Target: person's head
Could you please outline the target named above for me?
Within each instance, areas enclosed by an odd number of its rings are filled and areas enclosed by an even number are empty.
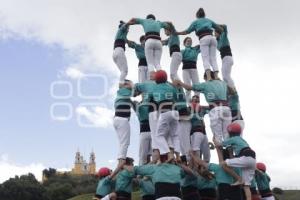
[[[211,78],[214,80],[215,78],[214,73],[211,71],[208,72],[208,73],[210,73]],[[205,72],[203,77],[206,82],[207,80],[207,71]]]
[[[242,131],[242,130],[241,126],[237,123],[234,122],[232,123],[229,125],[228,124],[227,130],[229,134],[230,137],[236,136],[240,136],[240,135]]]
[[[150,14],[146,16],[146,19],[151,19],[156,20],[155,16],[152,14]]]
[[[264,172],[266,172],[266,165],[263,163],[259,162],[256,164],[256,168]]]
[[[188,164],[186,155],[182,155],[181,157],[180,155],[180,159],[182,163],[183,164],[187,166]]]
[[[167,36],[170,36],[171,35],[171,31],[169,29],[165,28],[164,31]]]
[[[215,29],[215,36],[218,40],[219,36],[220,38],[221,32],[218,31],[220,30]]]
[[[142,46],[143,44],[144,46],[146,39],[145,35],[143,35],[140,37],[140,42]]]
[[[120,19],[118,27],[121,28],[125,23],[122,19],[121,21]]]
[[[192,45],[192,38],[190,37],[186,37],[183,42],[184,46],[187,47],[191,47]]]
[[[206,16],[205,13],[204,9],[203,8],[199,8],[197,12],[196,13],[196,18],[204,18]]]
[[[134,160],[133,158],[127,157],[126,157],[125,161],[125,165],[129,166],[133,166]]]
[[[133,82],[131,80],[125,79],[124,83],[124,87],[131,89],[133,86]]]
[[[106,167],[101,167],[103,168],[100,168],[97,174],[97,177],[102,178],[103,178],[111,174],[111,170],[110,169]]]
[[[225,160],[230,158],[230,153],[228,149],[226,148],[227,149],[222,149],[223,159]]]
[[[191,106],[194,110],[199,106],[200,100],[199,95],[194,95],[191,100]]]
[[[168,155],[166,154],[162,154],[161,153],[160,158],[161,163],[165,163],[168,159]]]
[[[158,70],[155,74],[155,80],[157,84],[163,83],[167,82],[167,73],[163,70]]]

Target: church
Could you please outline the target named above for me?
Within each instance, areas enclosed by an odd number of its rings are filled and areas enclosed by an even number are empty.
[[[79,151],[76,152],[76,153],[74,165],[74,169],[73,167],[71,173],[73,175],[85,175],[89,174],[93,175],[96,173],[96,169],[95,154],[93,151],[90,153],[89,162],[87,163],[85,159],[83,157]]]

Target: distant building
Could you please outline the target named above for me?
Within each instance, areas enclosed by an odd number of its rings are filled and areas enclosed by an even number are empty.
[[[93,152],[90,153],[89,162],[88,164],[81,155],[79,151],[77,151],[76,154],[75,158],[74,167],[71,172],[72,175],[80,175],[95,174],[96,172],[96,166],[95,157],[95,153]]]

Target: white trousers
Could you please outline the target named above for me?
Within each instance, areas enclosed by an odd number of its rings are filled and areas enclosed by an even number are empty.
[[[181,52],[173,52],[171,57],[170,70],[170,76],[172,80],[178,80],[179,78],[177,72],[180,65],[182,61],[182,56]]]
[[[176,152],[180,153],[180,145],[179,136],[177,135],[178,121],[178,112],[173,110],[172,111],[168,111],[163,113],[160,113],[157,125],[157,131],[155,135],[155,142],[157,143],[160,154],[165,154],[170,152],[170,146],[168,142],[168,138],[169,136],[174,146],[175,153]]]
[[[180,198],[176,197],[162,197],[160,198],[155,199],[157,200],[182,200]]]
[[[233,64],[233,60],[232,56],[225,56],[222,60],[222,72],[223,80],[227,83],[229,87],[234,88],[235,88],[235,85],[233,80],[231,76],[231,72]]]
[[[130,126],[128,118],[118,117],[114,117],[113,124],[114,127],[119,141],[119,150],[118,159],[121,159],[119,158],[125,159],[127,155],[128,148],[130,143]]]
[[[184,69],[182,70],[183,82],[186,84],[191,85],[199,82],[199,77],[197,69]],[[189,102],[191,98],[191,91],[187,90],[186,91],[186,98],[187,102]],[[195,94],[199,95],[199,92],[195,92]]]
[[[146,66],[139,66],[138,71],[139,71],[138,75],[138,79],[139,83],[142,83],[146,81],[147,79],[148,67]]]
[[[180,150],[181,154],[186,156],[189,157],[189,152],[191,148],[191,142],[190,138],[191,124],[190,120],[180,120],[178,124],[177,133],[175,134],[179,135],[180,143]]]
[[[126,58],[124,49],[120,47],[118,47],[114,49],[113,54],[113,60],[119,69],[121,74],[119,79],[120,83],[124,83],[125,80],[128,73],[128,69],[127,58]]]
[[[220,143],[229,137],[227,130],[228,125],[231,124],[231,120],[232,120],[230,108],[227,106],[218,106],[209,111],[210,125],[210,126],[214,136],[219,143]]]
[[[157,126],[159,114],[157,111],[154,111],[149,113],[149,124],[151,132],[152,149],[158,149],[158,145],[156,141],[157,138],[155,137],[157,130]]]
[[[207,35],[207,36],[202,37],[199,41],[201,53],[204,69],[207,70],[212,68],[213,71],[218,71],[218,67],[216,54],[217,48],[217,41],[215,37],[211,35]]]
[[[254,158],[246,156],[241,156],[243,157],[239,157],[230,159],[226,159],[225,161],[228,166],[233,167],[241,168],[242,172],[242,178],[246,185],[250,186],[251,184],[252,179],[254,178],[256,166],[256,161]]]
[[[197,152],[198,156],[203,155],[203,160],[209,163],[210,161],[211,156],[209,146],[207,135],[206,135],[201,132],[194,132],[191,136],[191,144],[192,150]]]
[[[152,154],[151,143],[151,132],[141,132],[140,134],[140,138],[139,155],[139,165],[143,165],[147,163],[147,157]]]
[[[148,68],[148,73],[149,73],[156,70],[160,70],[161,69],[160,60],[161,62],[162,50],[162,44],[160,40],[149,38],[151,39],[147,39],[145,43],[145,54],[147,62]]]

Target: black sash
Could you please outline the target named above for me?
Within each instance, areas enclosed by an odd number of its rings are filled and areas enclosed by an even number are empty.
[[[200,199],[200,196],[196,187],[192,186],[188,186],[186,187],[182,187],[181,189],[182,195],[182,199],[185,200],[196,200]]]
[[[116,39],[118,40],[115,40],[114,45],[114,49],[118,47],[120,47],[124,49],[125,52],[125,40],[120,39]]]
[[[259,190],[260,195],[264,198],[266,197],[270,197],[273,196],[272,192],[269,188],[264,190]]]
[[[194,126],[196,127],[192,127],[190,132],[190,136],[191,135],[196,132],[200,132],[204,134],[205,136],[206,134],[205,126]]]
[[[197,62],[195,61],[191,61],[183,60],[182,63],[183,61],[183,65],[182,69],[196,69],[197,67]]]
[[[155,195],[144,195],[143,197],[142,195],[142,200],[155,200]]]
[[[243,192],[240,186],[231,186],[230,184],[220,183],[222,184],[218,184],[218,190],[219,200],[242,200],[244,199],[243,194]]]
[[[177,45],[172,45],[169,50],[170,54],[171,57],[172,55],[172,53],[175,52],[180,52],[180,47]]]
[[[180,185],[178,182],[177,184],[161,182],[157,182],[156,184],[155,182],[155,198],[157,199],[163,197],[176,197],[181,198],[180,191]]]
[[[139,59],[138,67],[139,66],[147,66],[147,63],[146,58],[143,58]]]
[[[117,196],[117,200],[131,200],[131,194],[123,191],[118,191],[116,192]]]
[[[205,36],[210,35],[212,35],[212,32],[214,31],[210,30],[202,30],[204,31],[200,31],[196,32],[197,37],[198,35],[199,40]]]
[[[141,121],[140,124],[140,133],[145,132],[150,132],[150,130],[149,121],[147,120],[143,120],[145,121]]]
[[[131,106],[127,104],[119,104],[121,105],[117,105],[117,107],[115,109],[115,116],[120,117],[129,118],[131,114]]]
[[[250,147],[247,147],[243,148],[240,152],[238,156],[239,157],[245,156],[246,157],[251,157],[255,159],[256,159],[256,154]]]
[[[160,33],[154,32],[149,32],[145,34],[146,36],[146,40],[151,39],[161,40]]]
[[[222,47],[220,50],[221,57],[222,59],[226,56],[232,56],[232,54],[230,46],[224,46],[226,47]]]
[[[209,189],[204,189],[198,190],[201,197],[201,199],[207,199],[205,198],[210,199],[215,199],[217,197],[216,190],[212,188],[207,188]]]

